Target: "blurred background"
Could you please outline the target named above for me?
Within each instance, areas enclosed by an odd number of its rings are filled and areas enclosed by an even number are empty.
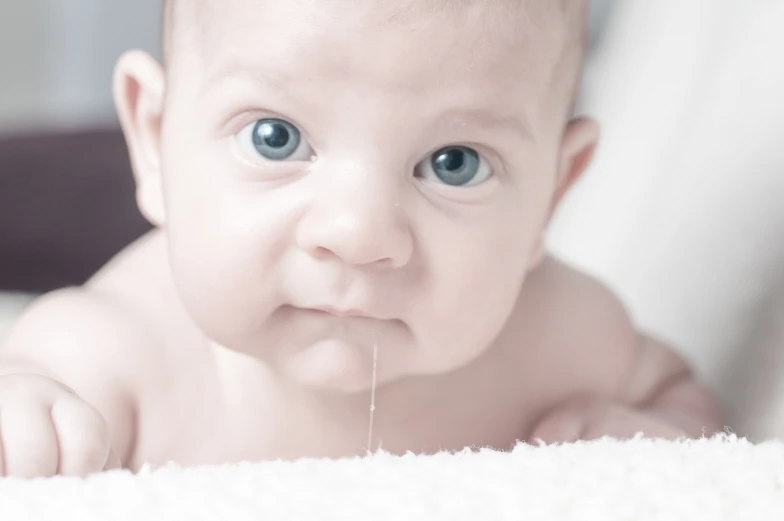
[[[0,119],[0,133],[31,129],[82,128],[115,123],[115,119],[111,96],[110,83],[114,61],[123,50],[137,46],[158,54],[159,36],[160,0],[107,1],[97,0],[0,0]]]
[[[604,137],[595,162],[556,216],[549,239],[552,252],[604,281],[622,297],[639,326],[673,344],[719,394],[731,430],[758,440],[784,435],[784,58],[784,0],[594,0],[591,21],[591,47],[578,109],[599,119]],[[110,86],[114,61],[123,50],[134,47],[159,54],[160,0],[115,1],[97,0],[0,0],[0,334],[33,294],[82,281],[122,247],[149,228],[135,209],[127,154],[116,124]]]

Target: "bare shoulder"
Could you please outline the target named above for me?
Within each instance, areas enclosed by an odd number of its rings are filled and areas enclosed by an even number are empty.
[[[106,380],[110,375],[113,387],[122,387],[125,375],[132,374],[143,361],[143,355],[157,340],[154,325],[142,310],[145,306],[138,296],[152,292],[147,274],[139,273],[129,278],[140,258],[146,255],[147,245],[139,244],[130,247],[102,270],[101,274],[84,286],[63,289],[44,295],[32,303],[12,328],[0,352],[5,360],[17,359],[38,365],[53,377],[68,380],[63,382],[77,390],[96,379]]]
[[[125,345],[133,343],[142,336],[142,329],[128,316],[122,313],[111,299],[92,291],[79,288],[70,288],[57,291],[43,296],[34,302],[22,315],[12,329],[2,349],[3,357],[30,360],[44,368],[55,377],[65,374],[75,377],[85,376],[97,366],[107,369],[112,365],[119,363],[118,355]]]
[[[703,428],[714,429],[719,426],[720,411],[711,392],[697,381],[688,364],[670,345],[636,330],[621,301],[603,284],[553,259],[549,259],[531,277],[528,293],[521,300],[528,315],[544,324],[535,336],[543,344],[538,352],[540,358],[547,361],[551,374],[557,374],[562,390],[555,394],[555,402],[578,398],[606,398],[639,408],[657,408],[660,414],[686,429],[690,436],[699,436]]]
[[[626,309],[617,296],[601,282],[551,257],[547,257],[539,267],[532,272],[524,285],[519,304],[520,322],[526,325],[522,334],[536,345],[536,363],[547,367],[550,373],[570,382],[575,392],[593,392],[607,396],[618,394],[626,384],[629,372],[637,357],[638,335]]]
[[[112,446],[123,462],[127,462],[133,449],[136,430],[137,397],[133,383],[140,369],[139,359],[132,353],[149,338],[143,325],[122,311],[118,305],[109,298],[86,289],[73,288],[58,291],[44,296],[34,302],[15,324],[0,351],[0,371],[7,373],[31,373],[45,375],[73,389],[77,395],[97,409],[109,425]]]
[[[4,366],[28,365],[65,384],[84,396],[95,396],[97,400],[114,393],[114,399],[133,400],[139,375],[147,373],[164,341],[159,324],[166,321],[166,304],[160,288],[159,276],[149,272],[146,266],[155,264],[155,240],[144,238],[121,253],[92,280],[82,287],[67,288],[44,295],[32,303],[13,326],[0,350]]]
[[[522,302],[529,312],[538,314],[542,319],[566,325],[584,334],[595,333],[608,333],[610,328],[614,334],[630,337],[635,334],[627,310],[616,295],[605,285],[596,279],[551,257],[546,257],[542,264],[530,274],[523,291]]]
[[[166,279],[166,259],[161,257],[164,248],[158,238],[149,236],[130,246],[113,260],[83,287],[62,289],[43,296],[32,303],[13,326],[0,350],[0,370],[7,372],[33,372],[46,375],[66,385],[99,410],[113,429],[114,447],[131,451],[139,405],[144,399],[143,392],[165,386],[172,356],[166,356],[172,343],[169,337],[177,335],[176,311],[172,309],[174,299]]]

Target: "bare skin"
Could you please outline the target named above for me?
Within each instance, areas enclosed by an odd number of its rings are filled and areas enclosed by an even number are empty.
[[[352,456],[375,450],[425,453],[482,446],[506,450],[519,441],[564,441],[602,436],[701,436],[719,428],[714,401],[670,348],[636,333],[620,303],[600,284],[543,254],[545,226],[562,196],[585,169],[599,136],[595,122],[568,118],[569,89],[553,79],[565,63],[563,14],[549,2],[530,2],[518,19],[504,2],[466,2],[445,23],[436,9],[410,17],[345,1],[292,3],[255,0],[224,0],[219,11],[203,5],[201,27],[175,50],[166,71],[149,56],[130,52],[119,61],[114,92],[137,178],[140,209],[159,229],[128,248],[84,286],[44,296],[20,319],[0,353],[0,468],[5,476],[81,475],[122,465],[131,469],[173,461],[190,465],[282,458]],[[379,354],[374,437],[367,443],[373,349]],[[487,21],[476,35],[476,19]]]
[[[70,289],[46,297],[27,312],[3,353],[2,373],[39,373],[61,382],[68,382],[79,397],[96,408],[96,417],[80,421],[81,408],[63,412],[63,422],[76,421],[74,450],[57,455],[56,444],[49,449],[47,458],[26,457],[41,450],[9,435],[13,426],[3,422],[6,475],[36,476],[62,473],[79,475],[118,466],[133,469],[175,461],[188,465],[305,457],[343,457],[363,454],[367,448],[369,394],[320,396],[304,392],[292,393],[260,364],[211,344],[185,315],[167,271],[164,239],[158,232],[131,247],[83,289]],[[605,436],[628,437],[641,430],[648,435],[666,437],[699,436],[717,429],[715,408],[708,392],[692,379],[685,364],[666,347],[635,334],[621,306],[602,286],[550,258],[528,278],[508,325],[490,350],[469,367],[441,377],[415,377],[378,389],[374,447],[395,453],[458,450],[468,446],[508,449],[520,440],[556,442]],[[71,393],[37,377],[17,376],[14,383],[2,378],[2,411],[14,402],[49,408],[52,402],[75,399]],[[50,397],[43,398],[41,388],[50,388]],[[12,402],[6,387],[15,385]]]

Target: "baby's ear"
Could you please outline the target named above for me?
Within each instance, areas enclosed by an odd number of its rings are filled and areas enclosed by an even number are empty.
[[[579,178],[591,163],[599,140],[599,126],[594,120],[586,118],[578,118],[569,122],[563,135],[556,180],[556,185],[550,211],[550,218],[569,189]]]
[[[588,167],[594,155],[599,139],[599,126],[594,120],[586,118],[578,118],[569,122],[563,134],[556,175],[555,188],[553,193],[547,218],[545,222],[549,224],[558,206],[569,189],[579,178]],[[543,229],[535,247],[532,258],[531,268],[538,266],[545,254],[545,237],[546,229]]]
[[[165,222],[165,209],[161,175],[161,159],[160,154],[161,126],[165,88],[165,77],[162,67],[152,56],[140,51],[130,51],[121,56],[116,65],[113,86],[115,104],[128,146],[132,165],[137,185],[136,195],[140,211],[153,225],[160,226]]]

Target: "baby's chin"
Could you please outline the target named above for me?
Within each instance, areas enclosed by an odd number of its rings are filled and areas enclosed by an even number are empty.
[[[405,357],[402,353],[385,350],[379,350],[374,362],[373,348],[341,339],[328,339],[318,341],[277,361],[277,369],[285,378],[306,389],[316,392],[344,394],[364,394],[376,389],[411,378],[417,379],[444,376],[464,368],[472,363],[480,355],[472,356],[470,360],[460,360],[453,357],[448,353],[441,353],[433,363]]]
[[[324,339],[288,355],[280,363],[279,368],[288,379],[303,387],[318,391],[350,394],[363,393],[371,390],[375,381],[377,386],[390,382],[389,367],[383,367],[383,362],[377,358],[375,376],[373,349],[341,339]]]

